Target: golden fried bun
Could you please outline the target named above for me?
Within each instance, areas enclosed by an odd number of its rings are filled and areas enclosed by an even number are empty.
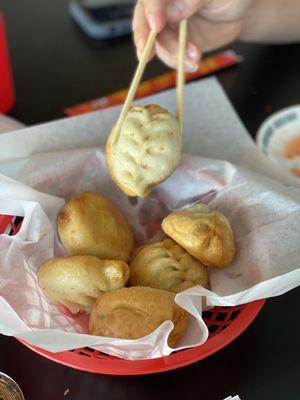
[[[222,268],[228,266],[232,261],[235,253],[234,238],[230,225],[226,217],[219,212],[211,211],[206,205],[200,204],[195,206],[171,213],[162,221],[162,228],[166,234],[178,243],[188,252],[194,257],[204,264],[210,266]]]
[[[144,197],[148,195],[152,187],[167,179],[178,165],[180,161],[181,145],[181,135],[178,120],[158,105],[151,104],[146,106],[137,106],[130,109],[122,125],[117,141],[115,140],[114,127],[108,138],[106,149],[107,164],[112,179],[121,189],[127,196],[137,196]]]
[[[169,345],[173,347],[185,332],[189,314],[174,302],[175,295],[171,292],[145,287],[131,287],[129,288],[123,288],[114,292],[109,292],[98,298],[92,307],[89,324],[89,329],[91,334],[100,336],[127,339],[137,339],[146,336],[159,327],[162,322],[169,320],[174,323],[174,328],[169,337]]]
[[[171,239],[165,239],[165,240],[152,244],[145,245],[140,247],[135,254],[130,264],[130,285],[135,286],[145,286],[167,290],[177,293],[186,289],[197,285],[201,285],[208,288],[208,275],[207,268],[189,254],[179,245]]]
[[[57,218],[58,231],[63,244],[70,255],[92,255],[97,256],[102,259],[128,260],[133,246],[133,236],[129,225],[123,216],[111,202],[97,193],[91,192],[84,192],[68,201],[60,211]]]
[[[122,288],[127,283],[129,276],[129,268],[126,262],[119,260],[102,260],[94,256],[83,255],[73,256],[49,259],[42,264],[38,272],[38,277],[39,283],[44,293],[52,302],[66,306],[71,312],[75,314],[80,311],[89,313],[93,303],[101,294]]]

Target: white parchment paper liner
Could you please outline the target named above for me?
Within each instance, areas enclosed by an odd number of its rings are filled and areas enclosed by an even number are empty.
[[[8,237],[7,233],[0,235],[0,333],[22,338],[35,345],[54,352],[86,346],[93,347],[110,354],[129,359],[153,358],[171,353],[167,339],[173,323],[166,321],[154,333],[135,341],[104,338],[87,335],[87,316],[70,316],[49,302],[41,292],[37,282],[36,273],[42,261],[65,252],[57,239],[55,225],[56,214],[66,199],[84,190],[97,191],[112,200],[125,215],[134,229],[137,244],[157,240],[163,236],[159,226],[161,219],[169,212],[201,201],[224,213],[229,219],[236,237],[237,255],[232,265],[224,270],[210,269],[211,292],[198,286],[176,296],[176,301],[192,314],[186,334],[177,349],[199,345],[207,340],[208,331],[201,317],[201,304],[204,296],[209,305],[234,305],[281,294],[300,284],[299,256],[300,234],[300,193],[297,180],[285,175],[259,153],[215,80],[208,79],[187,86],[186,93],[184,139],[184,154],[181,165],[169,179],[153,191],[150,197],[133,205],[111,181],[105,166],[104,147],[107,134],[119,111],[119,107],[0,135],[0,214],[24,216],[22,227],[17,235]],[[172,90],[138,102],[144,104],[155,102],[175,112],[175,94]]]

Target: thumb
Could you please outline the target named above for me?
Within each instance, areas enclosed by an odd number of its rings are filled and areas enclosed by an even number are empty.
[[[171,0],[167,3],[166,12],[166,17],[168,22],[172,23],[176,23],[191,16],[196,13],[210,1],[208,0]]]

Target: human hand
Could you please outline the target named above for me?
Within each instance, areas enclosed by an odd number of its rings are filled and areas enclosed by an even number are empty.
[[[188,18],[188,32],[185,64],[187,70],[193,70],[197,69],[203,52],[215,49],[223,46],[235,40],[239,35],[242,25],[243,19],[250,5],[253,0],[138,0],[135,8],[133,20],[133,33],[138,57],[142,54],[150,29],[158,33],[157,39],[151,57],[155,54],[166,64],[175,69],[177,65],[178,41],[178,23],[182,20]]]

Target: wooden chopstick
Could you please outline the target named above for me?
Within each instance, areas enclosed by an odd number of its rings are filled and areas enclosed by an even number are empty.
[[[177,116],[180,128],[182,134],[183,122],[183,98],[184,94],[185,74],[185,56],[186,48],[187,26],[187,20],[181,20],[179,27],[179,44],[178,55],[177,78],[176,86],[177,102]]]
[[[116,144],[119,138],[122,125],[134,98],[148,60],[156,39],[156,32],[150,31],[147,42],[141,57],[132,81],[124,103],[121,112],[114,129],[113,134],[113,143]],[[176,87],[177,97],[177,116],[179,123],[181,133],[182,133],[183,119],[183,101],[185,78],[185,70],[184,66],[186,45],[187,27],[187,20],[180,21],[179,30],[179,47],[178,58],[177,81]]]
[[[131,84],[118,120],[115,126],[114,131],[114,143],[117,143],[120,133],[121,127],[128,112],[135,95],[141,79],[146,65],[152,50],[156,37],[156,32],[151,31],[148,37],[147,42],[142,54]]]

